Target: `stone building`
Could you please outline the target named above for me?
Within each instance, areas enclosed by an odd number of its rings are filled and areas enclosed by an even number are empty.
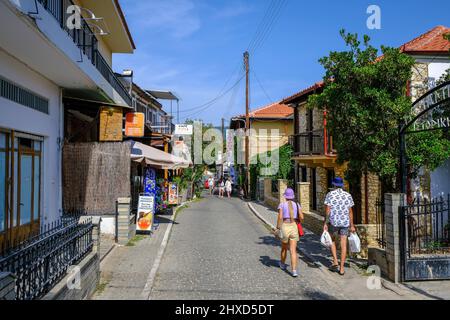
[[[294,148],[295,172],[296,187],[309,192],[309,209],[304,210],[313,214],[306,219],[313,227],[318,225],[314,220],[323,220],[325,213],[323,202],[326,194],[331,187],[331,182],[336,175],[345,178],[346,164],[338,165],[336,151],[333,147],[333,138],[327,130],[326,121],[326,111],[308,108],[307,102],[310,95],[321,93],[324,87],[324,82],[319,82],[281,101],[282,104],[290,105],[294,110],[294,134],[291,141]],[[442,26],[437,27],[399,47],[402,52],[413,57],[416,61],[412,71],[412,77],[408,86],[408,94],[413,102],[435,85],[435,81],[439,79],[450,66],[450,43],[442,36],[450,32],[450,28]],[[350,184],[346,180],[345,187],[353,196],[355,201],[354,214],[354,221],[363,237],[364,245],[376,245],[377,201],[382,196],[380,181],[376,175],[369,173],[362,176],[359,183]],[[410,181],[410,190],[414,192],[415,188],[432,196],[450,192],[450,169],[449,160],[444,165],[432,173],[425,169],[417,181]]]

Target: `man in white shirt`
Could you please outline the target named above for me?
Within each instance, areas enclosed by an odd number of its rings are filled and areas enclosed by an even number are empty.
[[[343,179],[337,176],[333,181],[333,185],[337,188],[326,195],[324,203],[326,207],[326,217],[324,227],[323,226],[324,231],[328,231],[332,237],[333,241],[331,248],[331,250],[333,257],[333,264],[330,268],[331,271],[337,272],[341,275],[345,274],[344,268],[347,252],[347,242],[349,231],[353,233],[356,231],[353,222],[353,210],[354,202],[352,196],[347,192],[342,189],[344,184]],[[338,237],[340,238],[341,254],[341,258],[340,265],[338,264],[336,242]]]

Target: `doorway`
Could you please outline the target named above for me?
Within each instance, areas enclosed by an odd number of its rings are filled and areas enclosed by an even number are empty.
[[[41,209],[41,168],[42,146],[42,139],[32,136],[13,131],[2,130],[0,133],[0,250],[12,247],[33,235],[38,234],[40,227]]]

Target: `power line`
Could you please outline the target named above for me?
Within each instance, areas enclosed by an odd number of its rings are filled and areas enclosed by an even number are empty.
[[[268,99],[268,100],[271,104],[273,101],[267,92],[257,76],[254,70],[252,69],[251,71],[255,77],[260,87]]]
[[[280,1],[277,6],[274,10],[272,15],[271,15],[270,19],[266,25],[266,27],[264,31],[257,41],[256,41],[252,50],[253,56],[255,53],[262,45],[268,37],[273,29],[280,16],[283,7],[284,7],[287,2],[287,0],[280,0]]]
[[[197,111],[182,118],[182,119],[186,119],[190,117],[194,116],[208,109],[217,101],[228,93],[232,90],[241,82],[245,75],[246,74],[244,74],[235,82],[233,86],[228,89],[220,95],[216,97],[216,98],[212,100],[207,104],[205,104],[203,108]]]

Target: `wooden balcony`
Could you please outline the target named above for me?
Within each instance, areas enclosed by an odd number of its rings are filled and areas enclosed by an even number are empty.
[[[324,155],[336,155],[335,151],[332,147],[332,139],[330,135],[326,134],[326,130],[318,130],[296,134],[290,137],[290,142],[294,150],[294,156],[301,156]]]

